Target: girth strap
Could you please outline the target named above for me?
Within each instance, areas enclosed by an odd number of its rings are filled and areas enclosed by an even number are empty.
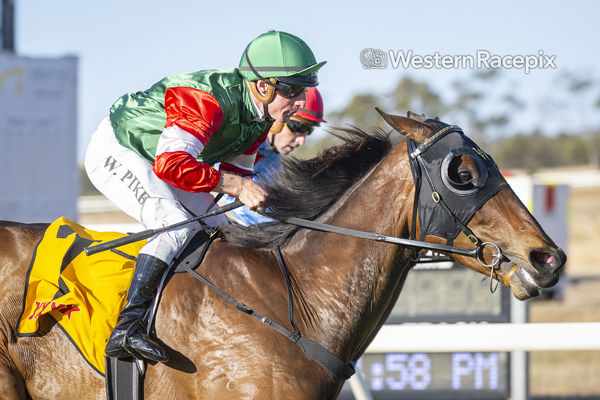
[[[185,270],[216,293],[235,306],[239,310],[249,315],[270,327],[290,340],[299,346],[307,356],[317,362],[332,373],[337,380],[344,381],[350,378],[355,372],[354,366],[350,363],[346,363],[342,360],[319,344],[311,340],[302,337],[293,325],[293,319],[290,313],[290,321],[295,332],[293,332],[280,325],[233,298],[206,279],[188,266],[184,266]],[[283,266],[284,277],[287,275]],[[289,281],[289,276],[286,280],[286,285]],[[288,294],[291,294],[290,290],[288,285]],[[291,306],[291,300],[287,303]]]

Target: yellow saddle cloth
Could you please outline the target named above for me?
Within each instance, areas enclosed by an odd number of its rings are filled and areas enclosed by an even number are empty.
[[[94,243],[112,240],[126,235],[118,232],[98,232],[89,230],[63,217],[53,222],[48,228],[36,249],[29,268],[25,290],[23,309],[16,333],[20,336],[32,336],[37,334],[40,328],[39,319],[45,316],[54,319],[90,365],[101,374],[105,374],[104,349],[120,312],[126,301],[126,296],[133,274],[137,254],[146,241],[141,241],[89,256],[83,250]]]

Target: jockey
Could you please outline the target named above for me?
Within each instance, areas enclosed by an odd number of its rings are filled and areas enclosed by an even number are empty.
[[[306,106],[298,110],[287,123],[275,122],[269,131],[267,138],[259,147],[254,168],[254,173],[267,180],[281,168],[281,156],[291,153],[295,148],[304,144],[307,135],[311,134],[315,127],[319,126],[321,122],[326,122],[323,118],[323,102],[320,94],[316,87],[310,87],[306,93]],[[254,212],[244,206],[231,211],[229,216],[237,222],[244,225],[249,225],[274,221],[271,219]],[[235,198],[230,195],[224,195],[218,204],[223,205],[233,202]],[[254,177],[255,182],[259,182],[259,177]]]
[[[298,109],[305,107],[306,89],[318,85],[317,71],[326,63],[317,61],[306,43],[294,35],[279,31],[270,31],[255,38],[244,50],[238,68],[199,71],[168,76],[144,91],[122,95],[112,106],[108,117],[101,122],[88,147],[85,159],[85,167],[92,184],[109,199],[149,230],[190,219],[207,211],[214,204],[211,191],[234,195],[252,210],[265,203],[266,192],[252,180],[239,176],[253,171],[258,146],[263,143],[273,122],[285,124]],[[108,341],[105,352],[108,357],[132,357],[164,362],[168,360],[168,355],[158,343],[147,335],[143,320],[157,293],[157,287],[170,264],[196,233],[203,230],[203,223],[194,223],[153,236],[141,249],[127,296],[127,302]],[[206,219],[205,224],[212,227],[227,221],[223,215]]]

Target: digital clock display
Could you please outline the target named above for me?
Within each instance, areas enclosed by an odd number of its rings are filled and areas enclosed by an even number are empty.
[[[405,353],[365,354],[357,365],[359,371],[375,399],[434,398],[440,399],[487,398],[485,399],[504,398],[508,392],[508,354],[495,352],[483,353],[455,352],[457,353]],[[351,400],[352,396],[347,384],[339,398]]]

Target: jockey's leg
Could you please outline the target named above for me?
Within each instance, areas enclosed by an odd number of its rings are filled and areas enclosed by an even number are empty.
[[[143,358],[151,360],[164,362],[168,360],[168,355],[161,346],[147,335],[143,320],[157,294],[157,287],[168,266],[165,262],[155,257],[142,253],[138,257],[133,278],[128,292],[127,303],[120,313],[119,318],[108,342],[105,352],[108,357],[124,357],[129,353],[137,358]]]
[[[186,220],[206,212],[213,199],[210,193],[193,193],[177,189],[157,177],[152,170],[152,164],[133,151],[122,146],[116,139],[109,121],[104,119],[94,134],[86,154],[85,167],[92,183],[108,198],[124,211],[142,223],[146,229],[155,229]],[[106,351],[109,356],[122,357],[129,356],[128,348],[133,355],[163,362],[166,358],[166,352],[160,348],[156,342],[149,342],[146,335],[137,335],[138,332],[143,332],[138,321],[142,320],[155,295],[155,289],[173,259],[182,249],[190,237],[201,229],[201,225],[197,222],[173,230],[161,233],[149,239],[140,252],[126,306],[118,319],[118,330],[111,337]],[[204,221],[211,227],[227,221],[222,214]],[[133,335],[132,339],[124,339],[129,335]]]

